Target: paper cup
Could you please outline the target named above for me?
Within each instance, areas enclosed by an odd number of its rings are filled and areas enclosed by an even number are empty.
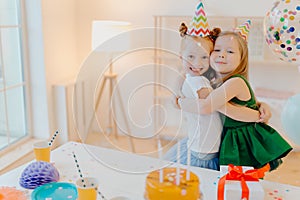
[[[50,157],[51,145],[50,147],[47,141],[42,141],[44,142],[38,142],[33,144],[34,152],[36,160],[37,161],[41,161],[50,162]]]
[[[76,181],[76,185],[78,193],[78,200],[96,200],[97,198],[97,191],[98,183],[97,179],[90,177],[85,177],[84,179],[80,178]]]

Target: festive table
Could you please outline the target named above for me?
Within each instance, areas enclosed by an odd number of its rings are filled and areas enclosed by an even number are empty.
[[[171,166],[175,164],[162,161],[158,159],[131,153],[109,149],[73,142],[69,142],[61,146],[51,152],[51,161],[58,170],[60,174],[60,181],[74,183],[80,177],[74,161],[73,153],[75,154],[84,177],[90,176],[98,178],[99,184],[99,191],[108,199],[118,196],[125,196],[133,200],[142,200],[143,198],[146,177],[149,172],[157,169],[161,166]],[[267,181],[261,181],[265,194],[265,200],[284,199],[292,200],[300,198],[300,187],[283,184]],[[219,172],[201,168],[191,167],[191,170],[199,176],[200,180],[200,189],[203,195],[203,200],[212,200],[217,199],[217,186],[219,178]],[[28,163],[0,176],[0,186],[6,186],[15,187],[20,190],[25,191],[28,195],[28,200],[32,190],[26,190],[19,185],[19,179],[22,172],[29,164]],[[101,199],[100,195],[97,199]]]

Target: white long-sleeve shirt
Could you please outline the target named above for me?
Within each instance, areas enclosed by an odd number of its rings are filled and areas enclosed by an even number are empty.
[[[193,151],[201,153],[214,153],[219,151],[220,142],[221,138],[221,134],[223,126],[218,112],[214,112],[208,115],[203,115],[185,112],[183,112],[186,119],[187,126],[188,132],[188,147]],[[198,93],[196,92],[202,88],[212,88],[209,81],[206,77],[202,76],[190,76],[188,73],[184,82],[182,86],[182,93],[185,97],[194,98],[198,98]]]

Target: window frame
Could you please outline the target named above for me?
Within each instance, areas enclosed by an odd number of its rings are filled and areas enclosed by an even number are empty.
[[[24,116],[24,122],[25,126],[24,130],[24,134],[19,137],[15,141],[11,141],[10,136],[11,138],[11,132],[9,128],[8,115],[7,103],[5,103],[8,100],[4,100],[5,108],[4,110],[6,117],[6,121],[4,122],[6,127],[7,144],[0,148],[0,155],[20,145],[25,143],[28,139],[32,137],[31,128],[31,100],[29,82],[29,77],[28,52],[29,54],[28,48],[26,22],[26,13],[25,0],[15,0],[16,6],[16,25],[9,25],[1,24],[0,27],[1,29],[6,28],[18,28],[18,35],[20,50],[20,59],[22,80],[18,83],[11,86],[6,86],[4,72],[5,74],[5,67],[3,64],[3,58],[1,58],[1,73],[0,82],[3,81],[3,89],[1,89],[4,94],[4,98],[7,98],[7,91],[14,88],[22,88],[23,92],[23,96]],[[0,34],[0,40],[1,38],[1,32]],[[0,43],[1,47],[2,45],[1,41]]]

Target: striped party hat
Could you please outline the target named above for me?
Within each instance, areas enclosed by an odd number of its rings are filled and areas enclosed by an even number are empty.
[[[203,37],[209,35],[209,26],[207,20],[206,13],[205,13],[203,4],[201,0],[200,0],[196,7],[195,14],[192,21],[190,26],[188,29],[187,34],[190,35],[195,36],[199,36]]]
[[[240,25],[236,28],[235,29],[234,31],[240,34],[241,37],[246,41],[248,41],[248,35],[250,30],[251,24],[251,20],[248,19],[247,21]]]

